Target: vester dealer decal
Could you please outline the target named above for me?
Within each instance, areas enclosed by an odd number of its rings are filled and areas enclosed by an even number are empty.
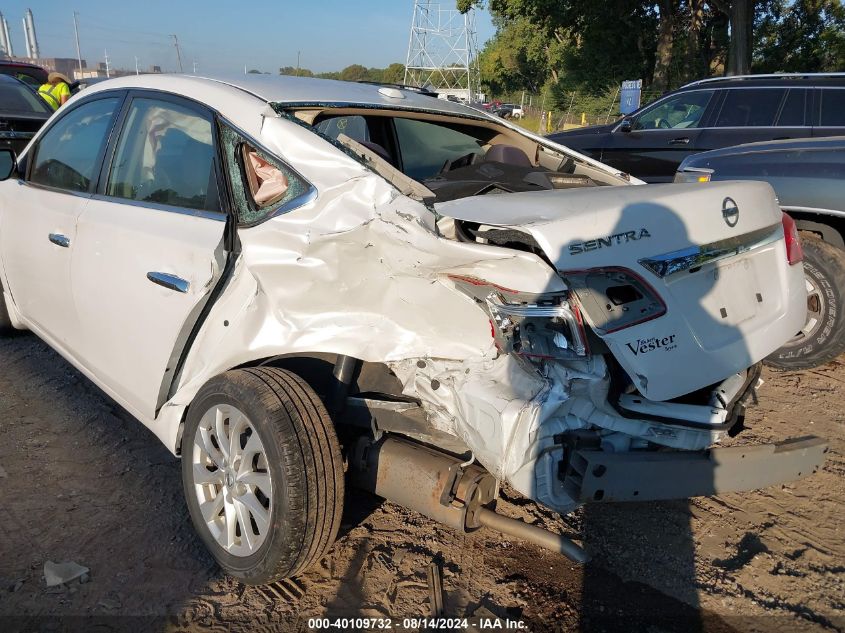
[[[666,352],[674,349],[678,346],[675,342],[676,335],[675,334],[664,337],[656,337],[645,339],[638,339],[634,342],[629,342],[625,344],[635,356],[648,353],[662,348]]]
[[[615,245],[625,244],[629,242],[652,237],[646,228],[639,228],[641,229],[628,231],[590,240],[584,242],[572,244],[568,248],[570,255],[577,255],[586,252],[609,247]]]

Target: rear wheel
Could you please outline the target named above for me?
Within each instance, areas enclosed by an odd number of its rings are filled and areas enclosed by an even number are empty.
[[[805,280],[808,295],[807,304],[807,319],[801,331],[783,346],[766,359],[767,364],[784,369],[804,369],[819,366],[836,358],[845,351],[845,256],[845,252],[815,237],[802,234]]]
[[[216,560],[226,572],[249,584],[262,584],[299,574],[318,560],[333,544],[339,527],[344,493],[343,470],[339,446],[329,415],[316,393],[297,375],[277,368],[253,368],[228,372],[209,381],[199,392],[189,410],[185,426],[182,453],[182,477],[187,503],[196,530]]]

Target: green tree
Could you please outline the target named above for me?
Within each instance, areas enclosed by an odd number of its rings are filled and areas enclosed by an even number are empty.
[[[714,8],[728,17],[730,26],[730,36],[727,57],[727,75],[749,74],[752,58],[752,36],[755,17],[755,11],[758,5],[765,6],[766,2],[758,0],[707,0]]]
[[[480,55],[479,60],[482,82],[488,91],[497,94],[524,89],[536,92],[550,79],[558,80],[558,70],[562,63],[562,46],[555,40],[550,41],[536,31],[530,21],[524,18],[507,20],[497,19],[498,25],[496,34],[487,44]]]
[[[538,83],[553,85],[563,81],[567,89],[576,86],[593,94],[604,93],[608,85],[616,84],[623,79],[642,77],[649,81],[654,68],[657,26],[660,14],[655,5],[637,0],[607,0],[601,3],[590,0],[489,0],[488,5],[500,30],[510,30],[501,42],[493,44],[491,55],[495,62],[498,56],[506,65],[504,75],[509,78],[518,73],[528,79],[527,88],[536,83],[538,75],[544,78]],[[525,37],[527,43],[517,44],[513,53],[508,53],[508,41]],[[481,4],[479,0],[457,3],[461,10]],[[666,58],[671,59],[671,40]],[[671,27],[666,33],[673,35]]]
[[[811,72],[840,71],[845,69],[845,8],[838,0],[797,0],[791,4],[783,0],[778,0],[760,20],[757,26],[757,40],[754,54],[753,67],[754,72]]]
[[[298,68],[291,66],[286,66],[279,69],[279,75],[296,76],[313,77],[314,73],[310,70],[306,68]]]
[[[368,68],[365,74],[360,80],[366,81],[370,81],[378,83],[383,83],[384,69],[378,68]]]
[[[405,72],[405,65],[401,63],[392,63],[383,71],[382,80],[385,83],[401,84],[404,82]]]
[[[354,81],[369,80],[368,69],[362,65],[358,64],[353,64],[343,69],[340,73],[340,79],[344,81]]]
[[[704,76],[780,70],[810,71],[819,70],[841,70],[845,64],[845,8],[840,0],[621,0],[487,0],[455,0],[460,11],[487,5],[497,26],[497,35],[486,45],[480,59],[483,82],[495,92],[511,91],[522,88],[536,90],[538,85],[554,87],[554,95],[580,90],[596,96],[615,88],[622,79],[642,78],[648,88],[661,91]]]

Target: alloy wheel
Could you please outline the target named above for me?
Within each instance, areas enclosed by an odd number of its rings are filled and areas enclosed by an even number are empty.
[[[272,514],[272,483],[265,448],[257,432],[245,414],[231,405],[222,404],[211,407],[203,416],[193,439],[191,454],[194,490],[203,519],[218,544],[231,555],[242,557],[254,554],[264,542],[269,532]]]

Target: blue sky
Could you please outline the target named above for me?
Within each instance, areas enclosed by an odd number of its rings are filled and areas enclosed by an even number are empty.
[[[294,2],[287,0],[235,0],[227,2],[215,0],[0,0],[0,10],[8,21],[15,55],[25,55],[22,17],[28,7],[33,12],[41,57],[76,57],[72,13],[78,11],[82,58],[91,66],[103,60],[106,48],[112,67],[134,69],[136,55],[142,70],[154,63],[169,71],[178,70],[175,50],[170,33],[178,35],[185,72],[189,72],[195,60],[200,72],[243,72],[244,66],[274,73],[281,66],[295,66],[300,50],[302,66],[317,71],[339,70],[352,63],[378,67],[405,61],[414,0],[317,0]],[[476,16],[479,46],[493,34],[494,28],[485,10]],[[454,0],[441,0],[452,7]]]

